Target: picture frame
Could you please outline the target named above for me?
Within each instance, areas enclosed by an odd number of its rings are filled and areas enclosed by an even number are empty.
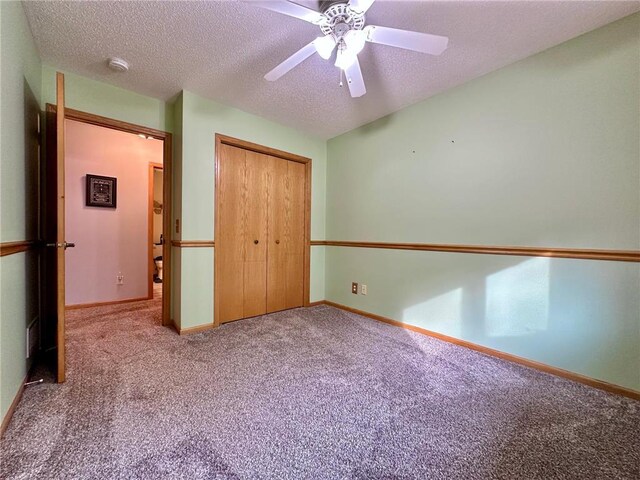
[[[86,206],[108,208],[116,208],[117,204],[117,179],[118,178],[91,174],[86,174]]]

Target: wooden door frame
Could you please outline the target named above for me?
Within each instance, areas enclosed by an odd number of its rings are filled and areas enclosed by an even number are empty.
[[[64,383],[66,379],[66,289],[65,274],[66,264],[65,259],[66,247],[60,248],[62,243],[66,243],[65,231],[66,227],[65,220],[65,205],[66,201],[65,186],[65,154],[66,150],[65,145],[66,138],[64,121],[66,113],[65,98],[65,89],[64,74],[56,72],[56,104],[62,107],[56,111],[55,119],[56,131],[56,228],[56,264],[57,286],[57,319],[56,332],[57,358],[56,377],[58,383]]]
[[[172,134],[167,132],[93,114],[72,109],[64,108],[65,119],[93,125],[152,138],[163,141],[163,237],[164,241],[163,250],[163,278],[162,289],[163,293],[162,304],[162,326],[173,326],[170,312],[171,290],[171,240],[172,230],[171,226],[172,204]],[[56,105],[46,104],[46,111],[56,113]]]
[[[153,299],[154,292],[153,289],[153,278],[155,267],[155,262],[153,253],[154,247],[153,235],[154,231],[154,214],[153,210],[154,206],[155,180],[154,173],[156,169],[163,171],[163,182],[164,178],[163,164],[149,162],[149,169],[148,196],[148,299]],[[163,240],[164,238],[164,220],[163,222]],[[163,270],[164,268],[164,255],[163,257]],[[163,204],[163,212],[164,210],[164,202]]]
[[[312,170],[312,159],[228,136],[216,132],[215,137],[215,158],[214,181],[215,185],[214,202],[214,244],[219,245],[220,222],[218,209],[219,205],[220,177],[220,146],[226,145],[299,163],[304,164],[305,170],[304,241],[303,306],[309,306],[310,292],[310,263],[311,241],[311,192]],[[215,287],[218,277],[218,262],[214,259],[214,313],[213,326],[216,327],[220,325],[219,307],[220,303],[219,294],[219,289]]]

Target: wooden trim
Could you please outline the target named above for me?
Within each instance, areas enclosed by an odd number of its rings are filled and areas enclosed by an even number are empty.
[[[57,184],[56,195],[57,223],[56,242],[60,244],[66,241],[65,232],[65,128],[64,122],[66,110],[65,103],[65,89],[64,74],[56,72],[56,142]],[[64,383],[66,378],[66,343],[65,294],[65,248],[56,248],[57,272],[57,383]]]
[[[171,303],[171,277],[172,269],[170,241],[172,234],[172,157],[173,153],[172,134],[168,132],[130,123],[76,110],[65,108],[64,113],[66,119],[113,129],[129,133],[146,135],[163,141],[163,237],[165,241],[163,248],[162,321],[163,326],[171,326],[172,322],[170,313]],[[46,104],[47,111],[56,112],[56,105]]]
[[[305,243],[303,265],[304,270],[303,275],[303,306],[308,306],[310,298],[310,278],[311,274],[310,269],[310,254],[311,232],[311,203],[312,163],[310,160],[305,163],[305,212],[304,243]]]
[[[309,158],[257,144],[231,137],[220,134],[215,134],[216,141],[216,145],[221,144],[232,146],[262,154],[268,155],[304,164],[311,163],[311,159]]]
[[[163,166],[162,164],[150,162],[148,170],[148,270],[147,274],[148,280],[148,298],[149,300],[153,299],[153,277],[155,266],[153,252],[154,243],[153,240],[153,232],[154,220],[153,207],[155,188],[155,180],[154,172],[156,169],[163,170]]]
[[[214,196],[214,238],[220,230],[218,210],[219,200],[219,169],[221,145],[227,145],[300,163],[305,164],[305,241],[303,283],[303,306],[309,306],[310,286],[310,262],[311,230],[311,207],[312,159],[279,150],[216,133],[215,137],[214,178],[215,189]],[[219,289],[215,288],[217,275],[217,264],[214,260],[214,316],[213,323],[215,327],[219,326],[219,317]]]
[[[310,302],[307,306],[310,307],[318,306],[320,305],[327,304],[327,302],[323,300],[319,301]]]
[[[3,436],[10,423],[14,413],[23,395],[25,387],[28,378],[28,374],[23,380],[11,404],[4,417],[0,426],[0,439]]]
[[[320,303],[349,312],[412,331],[463,347],[504,360],[509,361],[531,368],[553,375],[567,379],[615,394],[625,396],[640,401],[640,391],[638,391],[589,377],[583,375],[511,354],[429,330],[368,312],[326,300]]]
[[[0,257],[6,256],[19,253],[24,252],[35,249],[36,243],[35,241],[17,241],[13,242],[8,242],[0,243]]]
[[[164,140],[170,137],[170,133],[159,130],[118,120],[68,108],[65,108],[65,119],[73,120],[84,123],[113,129],[129,133],[146,135],[160,140]],[[56,105],[51,105],[51,111],[56,112]]]
[[[147,258],[148,256],[147,262],[148,266],[147,271],[147,299],[153,299],[153,270],[154,272],[153,263],[153,210],[154,188],[154,167],[151,162],[148,167],[148,187],[147,224],[147,251],[148,249]]]
[[[80,304],[66,305],[65,308],[67,310],[72,310],[84,308],[98,307],[103,306],[122,304],[134,302],[145,301],[151,300],[147,297],[139,297],[137,298],[133,298],[111,301]]]
[[[429,251],[461,253],[544,257],[615,261],[640,262],[640,250],[611,250],[589,249],[574,249],[545,247],[499,246],[470,245],[448,244],[399,243],[383,242],[329,241],[312,241],[311,246],[331,246],[386,249],[422,251]]]
[[[172,249],[170,243],[172,236],[172,218],[173,196],[172,190],[173,172],[173,150],[172,135],[167,132],[164,139],[163,152],[163,239],[164,243],[162,247],[163,265],[162,296],[162,326],[170,326],[174,323],[171,318],[171,313],[172,259],[171,261]]]
[[[218,237],[220,230],[220,216],[218,212],[220,201],[220,164],[222,140],[223,138],[220,134],[215,134],[214,153],[214,241],[220,237]],[[219,288],[216,288],[216,282],[218,282],[219,276],[219,264],[217,253],[214,257],[214,290],[213,294],[214,298],[214,309],[212,322],[214,327],[218,327],[220,324],[219,320],[220,318],[220,301]]]
[[[183,328],[177,329],[180,336],[184,335],[198,333],[212,329],[215,327],[214,323],[210,323],[212,324],[208,324],[182,329]]]
[[[173,240],[171,243],[172,246],[180,248],[187,247],[215,247],[215,242],[211,240]]]

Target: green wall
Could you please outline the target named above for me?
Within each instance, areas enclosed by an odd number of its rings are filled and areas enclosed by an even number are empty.
[[[325,189],[326,141],[247,113],[199,97],[187,91],[182,92],[182,146],[180,172],[181,186],[177,186],[178,195],[181,199],[181,239],[186,240],[210,240],[214,238],[214,174],[215,134],[219,133],[312,158],[312,194],[311,233],[312,239],[324,239],[325,225]],[[175,318],[182,329],[213,322],[213,273],[214,249],[198,248],[181,248],[176,261],[180,266],[181,300]],[[311,262],[311,301],[324,299],[324,250],[313,247]]]
[[[66,105],[70,108],[172,132],[174,133],[174,218],[181,221],[181,230],[173,239],[204,240],[213,239],[213,182],[214,134],[221,133],[311,157],[313,161],[312,208],[312,239],[324,239],[324,227],[326,142],[253,115],[203,99],[189,92],[181,92],[172,103],[167,103],[64,71],[65,75]],[[173,274],[172,315],[179,328],[187,328],[211,323],[213,314],[213,249],[173,248]],[[313,247],[311,262],[311,301],[324,299],[324,248]],[[42,104],[55,103],[55,74],[58,69],[44,65],[42,69]]]
[[[39,103],[41,96],[40,74],[41,64],[21,4],[17,2],[1,2],[1,73],[1,118],[0,141],[2,156],[2,163],[0,216],[2,223],[0,238],[2,242],[23,240],[35,237],[34,223],[25,215],[24,208],[30,195],[27,174],[25,143],[25,124],[30,113],[26,104],[29,96]]]
[[[31,240],[36,238],[36,210],[35,206],[38,165],[37,132],[39,104],[41,93],[41,65],[21,3],[16,2],[0,2],[0,85],[0,156],[0,242]],[[0,258],[0,418],[4,417],[27,372],[26,347],[26,327],[37,317],[36,260],[32,251]]]
[[[640,14],[636,14],[451,90],[329,141],[327,175],[327,240],[339,240],[535,246],[617,249],[640,249]],[[376,250],[329,246],[326,253],[326,298],[330,300],[631,388],[640,389],[640,265],[636,263]],[[350,294],[352,280],[368,285],[368,296]]]
[[[42,65],[42,104],[56,104],[56,72],[61,72],[65,74],[65,105],[69,108],[164,131],[173,132],[173,108],[172,103],[138,94],[127,90],[61,70],[47,65]]]

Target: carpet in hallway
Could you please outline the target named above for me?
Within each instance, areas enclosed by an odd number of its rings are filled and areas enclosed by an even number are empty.
[[[108,478],[331,479],[520,478],[640,478],[640,403],[326,306],[298,309],[231,323],[214,330],[183,337],[160,325],[160,301],[70,311],[68,323],[68,382],[62,385],[48,384],[28,388],[2,441],[1,478]]]

